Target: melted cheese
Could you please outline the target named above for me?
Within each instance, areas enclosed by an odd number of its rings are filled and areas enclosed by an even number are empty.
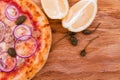
[[[1,51],[0,52],[6,51],[8,48],[7,44],[5,42],[1,42],[0,44],[0,48],[3,50]]]

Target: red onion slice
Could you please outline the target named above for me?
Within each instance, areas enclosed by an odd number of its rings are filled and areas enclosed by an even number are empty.
[[[0,70],[4,72],[9,72],[13,70],[13,68],[14,70],[17,64],[17,59],[10,56],[9,56],[7,52],[3,52],[0,56]]]
[[[21,38],[25,37],[25,36],[18,38],[17,41],[15,42],[15,49],[16,49],[16,52],[18,56],[23,58],[28,58],[28,57],[31,57],[32,55],[34,55],[37,49],[38,44],[37,43],[36,39],[30,36],[28,36],[28,37],[30,37],[28,40],[21,41]],[[26,37],[27,37],[27,36]]]
[[[5,14],[8,19],[13,21],[14,20],[17,18],[18,18],[19,14],[19,12],[17,8],[13,5],[9,4],[6,9]]]
[[[3,40],[4,36],[5,29],[5,25],[1,20],[0,23],[0,42]]]
[[[31,31],[30,27],[27,26],[22,24],[22,25],[17,26],[14,30],[14,35],[15,37],[20,39],[21,40],[26,40],[31,36],[23,36],[26,35],[31,35],[32,34]],[[20,37],[22,38],[19,38]]]

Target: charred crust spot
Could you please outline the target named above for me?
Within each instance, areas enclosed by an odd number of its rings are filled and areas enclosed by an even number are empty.
[[[46,40],[47,42],[50,37],[49,33],[47,36],[46,34],[46,37],[44,38],[45,42]]]
[[[44,63],[44,59],[42,58],[40,61],[41,65],[42,64]]]
[[[39,12],[37,10],[34,15],[39,17],[40,16],[41,16]]]
[[[45,44],[45,48],[49,47],[48,46],[48,44]]]
[[[31,70],[28,72],[32,72],[32,68]]]
[[[29,79],[29,78],[30,77],[26,78]]]
[[[31,9],[36,7],[31,4],[32,3],[27,2],[24,4],[28,6],[26,7],[28,7]]]

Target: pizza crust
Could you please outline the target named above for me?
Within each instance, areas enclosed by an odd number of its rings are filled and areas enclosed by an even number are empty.
[[[5,80],[7,79],[8,80],[29,80],[33,78],[36,74],[44,65],[47,60],[51,44],[52,40],[51,33],[51,31],[49,23],[47,19],[41,10],[37,7],[35,3],[34,3],[30,0],[12,0],[15,2],[20,6],[21,6],[23,10],[25,9],[30,12],[33,17],[33,21],[34,20],[38,22],[37,24],[39,27],[40,32],[41,30],[41,46],[39,51],[37,51],[37,52],[34,57],[35,58],[30,58],[30,60],[27,66],[23,66],[23,68],[18,71],[17,74],[12,74],[15,72],[13,71],[11,72],[8,77],[10,78],[5,78]],[[2,73],[1,71],[0,76],[0,78],[2,74],[2,77],[7,77],[4,72]]]

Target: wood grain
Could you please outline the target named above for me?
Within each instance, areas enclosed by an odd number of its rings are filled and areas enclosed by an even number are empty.
[[[32,79],[35,80],[120,80],[120,0],[98,0],[98,12],[96,17],[93,23],[89,28],[91,30],[95,28],[95,27],[98,23],[102,23],[95,33],[88,36],[83,35],[82,33],[79,33],[75,36],[78,38],[79,42],[78,46],[75,47],[71,45],[67,38],[66,38],[56,45],[54,49],[50,54],[47,62],[43,69]],[[53,43],[65,35],[64,32],[67,32],[67,30],[62,28],[61,22],[57,20],[53,20],[49,19],[50,24],[52,29],[56,30],[56,33],[53,33]],[[96,36],[100,36],[87,48],[87,56],[85,57],[81,57],[79,53],[81,53],[80,52],[88,42],[88,41]],[[69,0],[70,6],[71,6],[80,0]],[[40,2],[40,0],[33,0],[38,6],[42,9]]]

